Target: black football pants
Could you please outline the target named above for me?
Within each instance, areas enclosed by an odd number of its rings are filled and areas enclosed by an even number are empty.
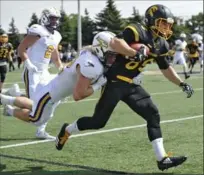
[[[95,109],[94,113],[92,117],[82,117],[77,121],[78,129],[82,131],[82,130],[95,129],[99,129],[104,127],[109,119],[114,109],[120,100],[127,104],[131,109],[139,115],[146,120],[147,124],[148,136],[150,141],[157,139],[162,137],[160,126],[160,116],[157,107],[153,103],[150,96],[141,86],[127,83],[123,82],[108,82],[105,87],[99,100],[95,108]]]

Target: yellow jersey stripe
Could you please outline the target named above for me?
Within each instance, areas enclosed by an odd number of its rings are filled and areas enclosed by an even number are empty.
[[[117,79],[124,81],[131,84],[132,82],[133,84],[133,80],[132,79],[121,75],[117,75]]]
[[[128,26],[124,29],[131,29],[133,32],[135,37],[135,41],[138,42],[139,40],[139,36],[138,32],[135,27],[128,25],[130,26]]]
[[[29,79],[28,70],[26,67],[24,74],[24,81],[26,94],[28,98],[30,98],[29,89]]]
[[[44,108],[47,103],[51,98],[49,92],[45,94],[39,101],[37,107],[35,111],[34,116],[31,116],[30,114],[30,121],[35,122],[39,120],[40,119]]]

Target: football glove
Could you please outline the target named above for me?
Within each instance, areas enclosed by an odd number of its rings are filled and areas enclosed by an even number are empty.
[[[139,50],[137,51],[135,57],[134,55],[133,59],[138,62],[144,61],[147,57],[146,49],[145,46],[141,46]]]
[[[33,64],[32,65],[31,61],[28,59],[25,60],[25,65],[28,70],[34,72],[38,72],[38,68]]]
[[[191,85],[187,84],[188,83],[181,82],[179,86],[183,89],[181,90],[187,94],[187,98],[189,98],[193,95],[194,91]]]

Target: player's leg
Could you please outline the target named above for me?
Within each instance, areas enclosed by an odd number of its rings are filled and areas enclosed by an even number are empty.
[[[194,67],[198,58],[192,58],[192,65],[190,73],[191,72],[192,73]]]
[[[92,129],[99,129],[104,127],[109,119],[113,111],[117,104],[120,100],[123,94],[120,90],[120,88],[115,88],[115,87],[117,83],[110,83],[112,84],[107,84],[95,108],[95,110],[93,116],[85,116],[80,118],[76,121],[69,125],[66,123],[62,126],[61,130],[57,137],[56,144],[56,149],[61,150],[70,135],[77,132]]]
[[[51,109],[47,110],[44,110],[44,113],[46,114],[42,114],[46,116],[44,117],[49,117],[49,119],[47,122],[45,122],[39,126],[40,125],[38,125],[36,133],[36,138],[41,139],[53,139],[57,138],[51,135],[47,132],[46,133],[46,128],[49,120],[52,120],[50,119],[54,116],[54,112],[56,108],[60,103],[61,102],[58,102],[51,106]],[[49,108],[47,107],[45,106],[45,108]]]
[[[3,105],[13,105],[20,108],[24,108],[27,109],[32,110],[33,101],[31,100],[26,97],[14,97],[2,94],[0,94],[0,98],[2,102]]]
[[[183,71],[185,78],[186,79],[187,79],[191,76],[188,74],[188,70],[185,57],[183,56],[181,56],[180,60],[180,64],[181,63],[183,67]]]
[[[202,74],[203,70],[203,57],[204,55],[202,55],[199,57],[200,67],[200,71]]]
[[[0,68],[0,93],[2,93],[3,85],[6,78],[7,70],[7,65],[1,65]]]
[[[152,144],[153,148],[154,151],[157,159],[158,167],[161,170],[167,169],[178,165],[183,163],[187,158],[185,156],[177,157],[168,157],[164,148],[162,134],[160,126],[160,115],[157,107],[152,101],[147,92],[145,96],[145,92],[142,87],[138,87],[134,94],[130,94],[132,95],[126,97],[123,101],[134,111],[146,120],[147,124],[147,130],[149,139]],[[137,94],[141,94],[140,96]]]
[[[5,105],[4,108],[4,113],[3,111],[4,116],[12,116],[23,121],[28,122],[29,122],[29,115],[31,111],[32,110],[26,109],[16,108],[10,105]]]

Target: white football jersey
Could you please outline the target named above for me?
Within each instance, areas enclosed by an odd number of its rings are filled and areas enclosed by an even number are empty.
[[[180,51],[181,49],[184,50],[185,50],[185,49],[187,45],[186,41],[176,40],[175,43],[176,47],[176,51]]]
[[[28,30],[28,34],[33,35],[39,35],[40,37],[40,39],[35,42],[29,49],[28,47],[27,53],[29,58],[34,65],[38,67],[38,70],[42,70],[46,68],[47,70],[51,57],[53,51],[58,48],[58,45],[62,38],[60,33],[59,32],[55,30],[53,34],[51,34],[44,26],[37,24],[33,24]]]
[[[80,71],[83,76],[90,79],[94,82],[102,75],[104,71],[104,67],[103,66],[96,56],[91,53],[90,51],[85,50],[81,52],[79,56],[74,62],[71,66],[66,68],[48,84],[49,88],[50,95],[52,99],[53,102],[56,102],[66,97],[71,95],[76,84],[77,78],[77,66],[80,65]]]

